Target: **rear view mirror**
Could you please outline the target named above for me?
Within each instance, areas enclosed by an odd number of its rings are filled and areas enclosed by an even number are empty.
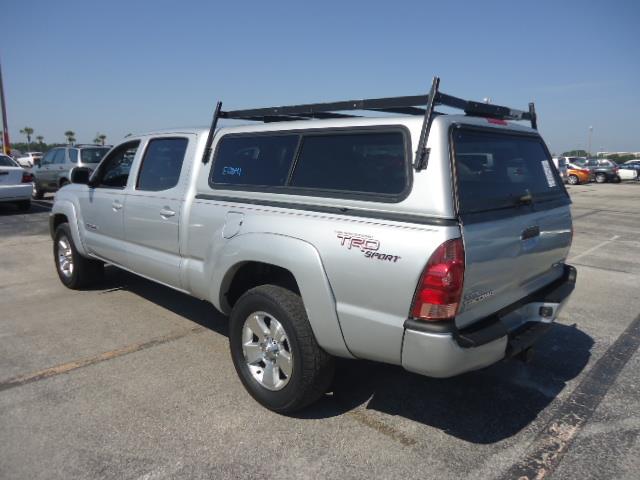
[[[88,184],[91,173],[91,169],[84,167],[74,167],[71,171],[70,175],[70,179],[72,183],[77,184]]]

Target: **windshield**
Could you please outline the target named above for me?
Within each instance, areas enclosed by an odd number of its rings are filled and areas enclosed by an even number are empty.
[[[95,148],[85,148],[81,150],[81,159],[82,163],[99,163],[107,152],[111,149],[107,147],[97,147]]]
[[[562,182],[540,137],[488,132],[469,129],[458,129],[453,136],[456,172],[458,183],[458,196],[460,213],[470,213],[512,207],[531,201],[537,203],[566,196]]]

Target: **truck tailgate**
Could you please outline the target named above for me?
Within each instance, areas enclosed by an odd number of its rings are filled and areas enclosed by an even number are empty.
[[[453,134],[458,203],[465,254],[465,267],[462,303],[456,317],[456,325],[461,328],[487,317],[550,283],[562,275],[564,262],[571,244],[572,226],[569,199],[561,180],[540,137],[505,131],[458,128]]]

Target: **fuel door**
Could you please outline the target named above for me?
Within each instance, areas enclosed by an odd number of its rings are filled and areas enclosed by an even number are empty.
[[[240,230],[243,223],[244,217],[244,213],[234,212],[228,212],[226,215],[224,228],[223,229],[223,237],[228,240],[238,234]]]

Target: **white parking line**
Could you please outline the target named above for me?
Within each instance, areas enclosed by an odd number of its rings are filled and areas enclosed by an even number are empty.
[[[614,241],[619,238],[619,235],[615,235],[608,240],[604,241],[597,245],[581,253],[574,257],[570,258],[570,261],[574,261],[580,258],[593,252],[609,243],[613,242]]]

